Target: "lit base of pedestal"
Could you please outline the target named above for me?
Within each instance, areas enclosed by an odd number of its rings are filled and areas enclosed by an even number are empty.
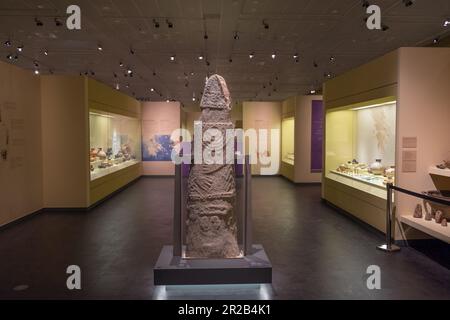
[[[266,254],[262,245],[253,245],[253,253],[242,258],[232,259],[186,259],[173,256],[173,246],[164,246],[153,270],[154,274],[154,285],[182,285],[215,284],[247,284],[268,283],[272,283],[272,266],[269,259]]]

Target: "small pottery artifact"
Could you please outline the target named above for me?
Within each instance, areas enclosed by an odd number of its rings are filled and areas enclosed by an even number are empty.
[[[432,219],[431,213],[427,212],[426,212],[425,216],[425,220],[427,221],[431,221]]]
[[[105,152],[101,149],[103,148],[99,148],[98,150],[97,157],[98,157],[102,160],[105,160],[107,156]]]
[[[441,224],[443,227],[447,227],[447,220],[445,219],[443,219],[441,223]]]
[[[375,175],[383,175],[384,171],[384,167],[381,161],[383,161],[380,159],[376,159],[376,161],[370,165],[370,172]]]

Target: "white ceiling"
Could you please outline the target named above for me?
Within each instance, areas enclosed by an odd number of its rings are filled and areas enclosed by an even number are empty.
[[[75,74],[94,71],[94,78],[113,86],[120,83],[120,89],[139,98],[154,100],[177,99],[187,106],[192,104],[193,93],[198,99],[208,72],[225,76],[234,100],[279,100],[298,93],[305,93],[314,87],[319,88],[324,80],[324,74],[330,73],[334,76],[401,46],[429,45],[434,38],[448,36],[450,27],[444,28],[442,21],[450,16],[450,0],[415,0],[413,6],[405,7],[401,0],[373,0],[368,2],[381,6],[383,23],[389,26],[388,31],[368,31],[364,22],[365,13],[360,0],[107,0],[0,0],[0,42],[10,39],[13,43],[12,47],[0,46],[0,57],[4,62],[8,53],[14,53],[17,45],[24,44],[24,50],[15,64],[28,69],[34,69],[33,61],[38,61],[41,73],[48,73],[51,69],[54,73]],[[66,6],[77,3],[82,9],[82,31],[69,31],[65,26]],[[134,77],[125,77],[125,68],[119,66],[119,60],[134,71]],[[55,16],[62,17],[63,27],[57,27],[53,21]],[[34,22],[35,16],[42,20],[44,26],[38,28]],[[301,55],[297,64],[291,55],[297,52]],[[172,30],[166,25],[166,18],[174,24]],[[154,28],[153,19],[159,20],[160,28]],[[249,60],[249,52],[255,52],[255,59]],[[201,62],[197,58],[200,53],[207,58]],[[104,47],[102,53],[96,49],[99,43]],[[176,55],[175,62],[170,62],[169,55]],[[270,56],[274,51],[278,55],[274,61]],[[263,20],[269,25],[269,29],[264,29]],[[232,38],[237,30],[239,40]],[[49,56],[42,54],[48,48]],[[333,62],[329,61],[331,56],[337,59]],[[130,47],[136,52],[130,55]],[[152,86],[157,92],[149,92]],[[205,30],[209,39],[204,39]]]

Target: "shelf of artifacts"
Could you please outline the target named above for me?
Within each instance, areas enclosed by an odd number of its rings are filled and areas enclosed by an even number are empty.
[[[450,228],[448,224],[450,221],[450,206],[446,206],[442,204],[435,203],[427,200],[424,200],[422,204],[417,204],[413,214],[404,215],[400,217],[400,221],[408,225],[432,236],[445,242],[450,243]],[[435,166],[429,167],[429,173],[437,190],[425,191],[423,193],[430,196],[445,200],[450,201],[450,161],[445,161],[445,163]]]
[[[355,159],[339,166],[337,169],[328,171],[327,178],[371,194],[386,200],[387,196],[386,183],[394,183],[395,169],[394,167],[384,168],[381,164],[381,159],[370,166],[377,168],[373,168],[363,163],[358,163]]]
[[[127,153],[120,152],[113,157],[112,156],[102,157],[97,157],[93,154],[98,153],[103,153],[102,147],[97,149],[93,148],[92,147],[90,157],[90,173],[91,181],[105,176],[115,172],[139,163],[135,156],[131,156]],[[126,146],[123,148],[126,150]]]

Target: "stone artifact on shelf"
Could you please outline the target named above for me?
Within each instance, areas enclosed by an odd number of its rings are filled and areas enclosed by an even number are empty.
[[[187,200],[188,217],[186,223],[186,256],[192,258],[234,258],[240,256],[240,251],[237,241],[237,229],[234,209],[236,194],[233,164],[204,164],[193,164],[188,177]],[[226,130],[234,128],[230,115],[231,107],[230,95],[224,79],[218,75],[213,75],[207,79],[201,103],[202,112],[201,117],[203,134],[207,129],[218,129],[224,138]],[[223,139],[214,139],[209,142],[202,142],[203,149],[215,150],[216,143],[223,142]],[[224,156],[226,143],[222,144]]]
[[[425,220],[427,221],[431,221],[432,219],[431,213],[430,212],[426,212],[425,216]]]
[[[435,222],[439,224],[442,222],[443,218],[443,212],[439,210],[437,210],[435,214]]]
[[[434,219],[437,211],[441,211],[443,216],[443,218],[447,219],[447,222],[450,218],[450,206],[447,206],[430,201],[426,200],[423,200],[423,202],[424,208],[426,212],[430,212],[430,214]],[[450,201],[450,197],[443,196],[440,191],[434,190],[435,191],[431,191],[423,192],[423,194],[437,198],[448,200]]]
[[[417,204],[415,209],[413,217],[416,218],[421,218],[423,217],[423,213],[422,206],[421,204]]]
[[[447,227],[447,219],[443,218],[445,219],[442,219],[441,226],[446,227]]]

